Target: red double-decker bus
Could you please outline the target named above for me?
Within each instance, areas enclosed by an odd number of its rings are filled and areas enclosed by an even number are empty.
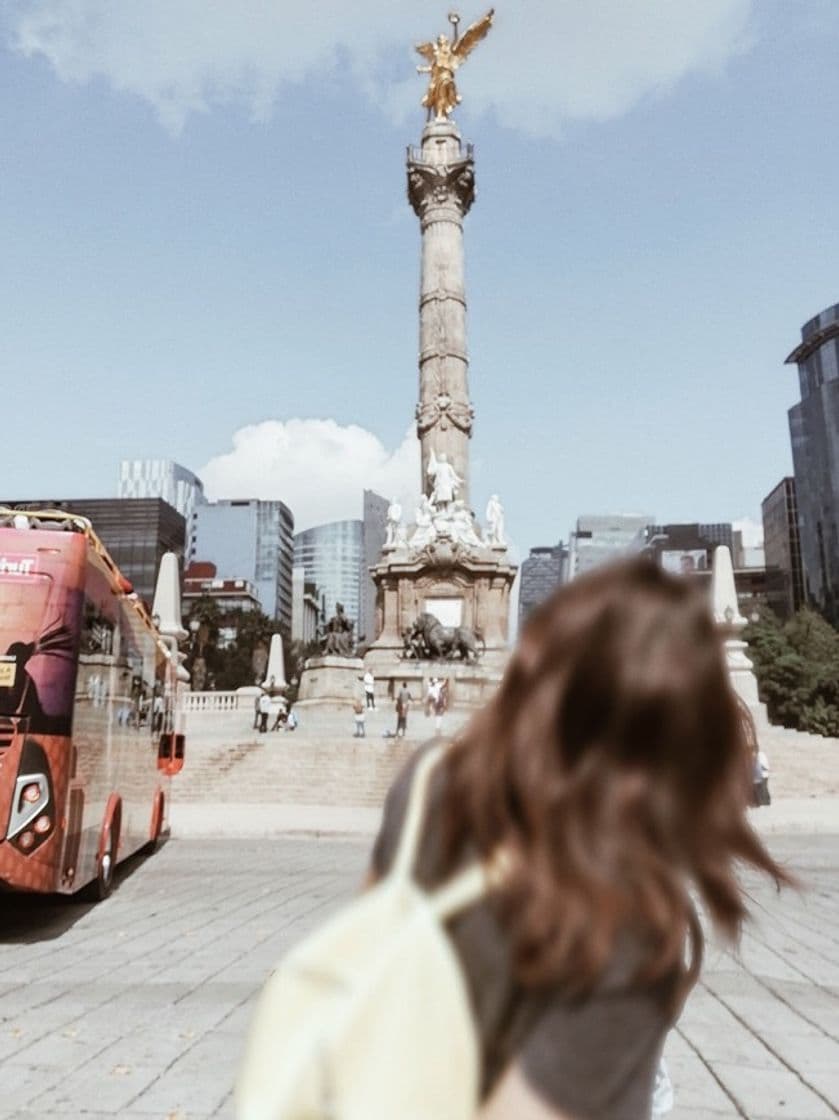
[[[153,847],[166,827],[170,776],[183,766],[183,738],[176,729],[178,666],[176,648],[169,648],[85,518],[64,512],[0,509],[0,888],[24,891],[73,893],[84,886],[97,899],[110,894],[116,863],[148,845]]]

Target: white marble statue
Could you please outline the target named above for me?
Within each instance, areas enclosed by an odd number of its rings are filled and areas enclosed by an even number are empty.
[[[499,548],[505,548],[507,544],[504,531],[504,510],[497,494],[492,494],[486,508],[486,519],[487,525],[486,542],[490,547]]]
[[[430,498],[426,495],[422,495],[415,514],[415,529],[410,539],[410,547],[416,549],[422,549],[432,542],[436,538],[437,532],[434,524],[435,508]]]
[[[432,449],[426,475],[432,480],[431,502],[438,507],[446,507],[455,500],[459,488],[463,481],[449,462],[445,453],[441,453],[438,459]]]
[[[384,545],[385,549],[391,550],[399,546],[400,529],[402,526],[402,509],[401,505],[395,497],[391,502],[388,508],[386,518],[386,537]]]
[[[453,502],[449,512],[449,519],[452,537],[468,547],[481,547],[482,543],[475,529],[473,518],[471,512],[463,501],[459,499]]]

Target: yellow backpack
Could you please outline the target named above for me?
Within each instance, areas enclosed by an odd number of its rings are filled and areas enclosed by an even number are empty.
[[[489,872],[476,863],[433,892],[425,892],[413,879],[430,773],[444,751],[438,746],[421,759],[414,774],[405,821],[393,867],[385,878],[288,953],[269,978],[259,998],[236,1088],[236,1120],[472,1120],[477,1110],[480,1078],[480,1050],[467,988],[457,955],[444,927],[447,920],[480,900],[489,888]]]

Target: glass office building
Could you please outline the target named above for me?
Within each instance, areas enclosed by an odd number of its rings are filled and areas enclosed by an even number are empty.
[[[805,602],[803,574],[801,560],[796,489],[794,478],[785,476],[762,502],[765,561],[768,575],[780,575],[781,579],[774,579],[771,589],[770,604],[781,617],[786,617],[798,610]]]
[[[337,601],[344,605],[346,615],[354,621],[356,638],[364,631],[359,629],[362,592],[362,577],[367,575],[364,565],[364,524],[362,520],[342,520],[314,527],[298,533],[294,539],[294,565],[304,568],[306,582],[315,584],[322,599],[326,620],[333,616]]]
[[[567,579],[568,548],[561,542],[554,546],[543,546],[532,548],[528,557],[521,563],[520,576],[518,616],[520,624],[524,622],[535,607],[547,599]]]
[[[121,498],[161,498],[180,513],[186,519],[187,533],[185,549],[185,561],[188,565],[194,557],[196,509],[205,501],[203,484],[200,478],[177,462],[167,459],[127,459],[120,462],[117,496]]]
[[[363,497],[363,570],[360,575],[361,582],[358,633],[359,638],[364,637],[369,645],[378,636],[376,632],[376,611],[377,591],[376,586],[370,574],[370,568],[378,563],[381,558],[386,538],[387,511],[390,503],[387,499],[370,490],[365,490]]]
[[[572,578],[621,556],[642,550],[646,544],[646,528],[654,522],[654,517],[647,515],[585,515],[578,518],[575,531],[571,535],[569,545],[568,576]]]
[[[196,507],[194,556],[196,560],[215,564],[219,579],[245,579],[255,584],[262,610],[269,617],[277,619],[290,635],[292,623],[292,574],[294,551],[294,521],[292,511],[282,501],[263,501],[255,499],[231,499],[201,504]]]
[[[806,323],[801,330],[802,341],[785,361],[798,367],[801,400],[788,411],[799,522],[800,547],[806,594],[833,622],[839,621],[839,307],[837,303]]]

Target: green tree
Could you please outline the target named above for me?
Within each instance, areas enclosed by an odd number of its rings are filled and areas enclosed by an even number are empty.
[[[786,726],[823,735],[839,735],[839,633],[823,618],[814,611],[805,608],[783,624],[768,610],[761,611],[757,620],[747,627],[744,636],[749,643],[749,653],[754,664],[761,697],[766,704],[770,719]]]

